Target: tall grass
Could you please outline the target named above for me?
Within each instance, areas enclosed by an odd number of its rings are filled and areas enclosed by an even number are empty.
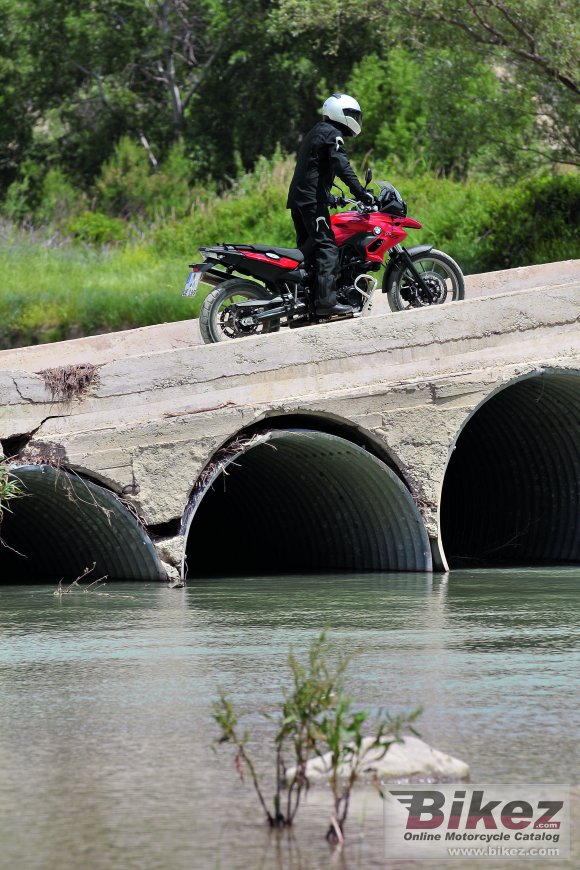
[[[7,246],[0,247],[0,347],[5,348],[59,340],[132,327],[185,319],[197,316],[201,301],[183,299],[180,294],[188,271],[186,262],[177,256],[162,255],[147,243],[116,250],[88,250],[71,245],[52,248],[20,239]]]

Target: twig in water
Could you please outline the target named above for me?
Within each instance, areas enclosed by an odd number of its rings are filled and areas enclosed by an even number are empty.
[[[91,568],[86,567],[81,575],[80,575],[67,586],[63,587],[63,578],[61,578],[53,594],[55,597],[59,597],[63,595],[72,593],[76,587],[78,591],[87,592],[93,587],[100,583],[108,578],[108,575],[103,575],[90,583],[84,587],[81,586],[80,581],[94,570],[96,566],[96,562],[94,562]]]

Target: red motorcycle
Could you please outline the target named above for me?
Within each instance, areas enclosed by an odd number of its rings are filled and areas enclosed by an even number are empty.
[[[401,244],[407,235],[406,229],[421,229],[421,223],[407,216],[407,207],[398,191],[389,182],[377,182],[380,192],[372,207],[341,196],[334,198],[333,206],[354,203],[354,210],[332,214],[331,223],[339,250],[339,267],[337,279],[337,301],[352,307],[352,313],[339,317],[319,316],[314,311],[312,289],[316,280],[310,251],[265,245],[223,243],[217,246],[199,248],[205,262],[191,265],[183,296],[195,296],[200,282],[216,287],[204,300],[200,313],[200,329],[205,344],[277,331],[282,327],[296,328],[310,324],[361,316],[370,310],[378,280],[369,273],[380,271],[387,253],[389,257],[382,280],[382,288],[393,312],[464,299],[464,277],[457,263],[448,255],[427,244],[406,248]],[[368,169],[365,176],[367,188],[373,175]]]

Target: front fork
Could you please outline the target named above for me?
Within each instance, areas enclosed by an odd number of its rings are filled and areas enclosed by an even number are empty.
[[[407,250],[401,244],[397,244],[391,249],[396,255],[393,259],[396,265],[402,264],[403,271],[409,271],[418,285],[425,294],[432,304],[435,300],[435,295],[432,289],[427,285],[422,276],[415,266],[413,260]]]

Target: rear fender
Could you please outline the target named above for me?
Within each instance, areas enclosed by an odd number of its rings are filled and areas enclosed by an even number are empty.
[[[383,276],[382,287],[382,292],[386,293],[388,289],[390,276],[396,271],[402,269],[401,255],[399,254],[391,258]],[[428,253],[433,249],[433,245],[417,245],[405,249],[408,255],[413,259],[415,259]]]
[[[209,260],[203,263],[193,263],[189,265],[193,272],[201,273],[201,282],[214,287],[222,283],[232,276],[229,273],[215,267],[217,262]]]

